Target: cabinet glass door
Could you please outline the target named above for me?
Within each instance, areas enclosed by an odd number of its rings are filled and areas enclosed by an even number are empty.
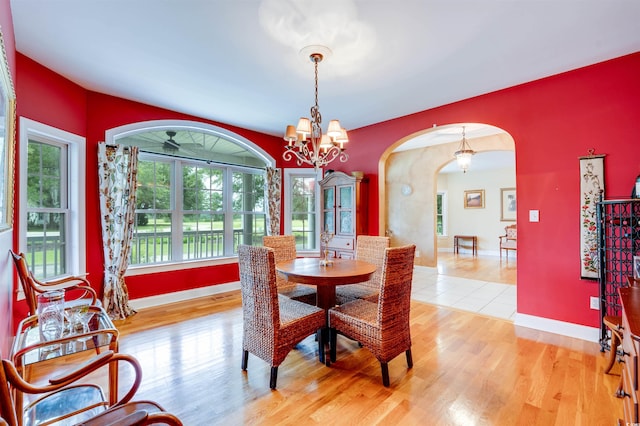
[[[323,209],[327,210],[329,209],[333,209],[335,206],[335,190],[334,186],[329,188],[325,188],[323,192]]]
[[[340,194],[339,192],[340,198],[340,208],[345,209],[352,209],[353,205],[353,195],[352,197],[353,190],[353,186],[344,186],[339,188]]]
[[[353,216],[351,211],[340,211],[340,234],[353,234]]]
[[[330,187],[323,190],[323,231],[328,232],[335,234],[335,217],[334,213],[335,203],[335,187]]]
[[[323,227],[324,231],[329,232],[333,234],[335,234],[335,228],[334,224],[335,222],[334,215],[333,211],[326,211],[328,212],[324,212],[324,225]]]
[[[354,231],[353,226],[353,186],[341,186],[339,189],[339,196],[337,212],[339,222],[338,225],[338,234],[349,235],[353,235]]]

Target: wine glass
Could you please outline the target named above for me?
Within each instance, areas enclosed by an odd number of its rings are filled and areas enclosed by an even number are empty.
[[[78,335],[75,341],[82,342],[82,349],[86,349],[86,341],[92,337],[85,335],[90,332],[89,321],[93,317],[93,313],[89,311],[89,305],[80,305],[66,309],[65,312],[69,326],[69,335]]]

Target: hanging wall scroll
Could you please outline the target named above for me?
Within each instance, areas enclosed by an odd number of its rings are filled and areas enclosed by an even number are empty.
[[[580,219],[581,229],[580,236],[581,278],[594,279],[598,279],[598,263],[596,213],[596,204],[602,196],[604,199],[604,159],[605,155],[595,155],[593,149],[590,149],[587,156],[579,157],[580,165]]]

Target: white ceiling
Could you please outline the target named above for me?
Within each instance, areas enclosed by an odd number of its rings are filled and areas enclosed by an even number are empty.
[[[640,0],[237,0],[11,0],[17,50],[87,89],[279,136],[287,124],[295,124],[300,116],[308,116],[313,100],[313,64],[299,50],[313,44],[327,45],[333,52],[320,66],[319,102],[325,125],[335,117],[349,130],[566,71],[640,50]]]

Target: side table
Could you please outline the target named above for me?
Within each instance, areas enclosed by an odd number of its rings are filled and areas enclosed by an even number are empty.
[[[50,341],[41,341],[37,315],[29,316],[20,322],[11,350],[11,359],[22,376],[25,377],[25,369],[39,362],[69,355],[89,350],[99,351],[99,347],[106,346],[111,350],[118,353],[118,331],[104,309],[97,306],[88,306],[85,315],[89,316],[88,323],[88,331],[79,333],[72,330],[65,331],[61,338]],[[109,404],[117,403],[118,383],[117,363],[109,366]],[[16,391],[14,396],[16,407],[22,407],[23,403],[22,394]]]
[[[477,255],[477,236],[473,235],[454,235],[454,253],[458,254],[460,245],[460,240],[471,240],[472,244],[472,253],[474,256]]]

